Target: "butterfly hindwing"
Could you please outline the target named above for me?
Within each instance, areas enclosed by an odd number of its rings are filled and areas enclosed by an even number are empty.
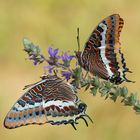
[[[48,76],[48,77],[41,81],[29,87],[25,93],[14,105],[7,115],[4,121],[4,125],[5,127],[10,129],[30,124],[39,124],[50,123],[54,125],[55,124],[59,125],[60,124],[72,124],[76,123],[76,119],[87,114],[85,114],[86,105],[78,99],[73,90],[71,87],[56,76]],[[79,106],[83,105],[84,108],[82,110]]]

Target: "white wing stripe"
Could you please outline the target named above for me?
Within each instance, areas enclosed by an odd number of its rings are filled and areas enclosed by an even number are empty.
[[[64,107],[65,106],[75,106],[75,103],[71,101],[66,102],[58,100],[57,101],[51,100],[53,101],[49,101],[45,103],[45,101],[43,101],[43,108],[45,108],[52,105],[58,106],[60,109]]]
[[[99,26],[104,30],[101,34],[102,38],[101,43],[101,47],[99,47],[100,51],[100,54],[103,62],[106,67],[107,71],[109,76],[112,77],[113,75],[112,71],[111,70],[109,65],[110,61],[106,58],[105,53],[105,48],[106,48],[105,44],[105,40],[106,40],[105,36],[107,29],[106,25],[102,23],[100,23]]]

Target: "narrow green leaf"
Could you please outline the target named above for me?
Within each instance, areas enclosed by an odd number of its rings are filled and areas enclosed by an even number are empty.
[[[111,96],[110,99],[114,101],[115,103],[116,101],[118,96],[116,96],[115,94]]]
[[[140,113],[140,102],[139,102],[135,105],[134,105],[133,109],[138,113]]]
[[[91,92],[95,97],[97,93],[97,91],[98,88],[96,87],[92,87],[93,88],[90,88]]]
[[[127,87],[123,87],[119,89],[122,89],[120,90],[122,98],[123,97],[127,97],[128,91]]]
[[[99,90],[100,94],[101,92],[101,97],[102,97],[110,92],[109,91],[106,87],[100,87]]]
[[[110,82],[111,81],[105,81],[104,83],[106,88],[110,89],[112,85]]]
[[[81,74],[82,70],[81,67],[78,67],[74,69],[73,72],[73,78],[78,79],[80,79]]]
[[[125,97],[124,103],[125,105],[130,106],[131,106],[135,105],[137,98],[137,94],[135,93],[136,94],[132,93],[131,94],[131,95],[126,98]]]
[[[100,83],[98,76],[95,76],[94,80],[93,81],[93,85],[97,87],[99,87]]]

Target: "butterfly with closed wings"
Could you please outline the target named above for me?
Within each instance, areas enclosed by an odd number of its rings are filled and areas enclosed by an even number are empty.
[[[76,56],[78,60],[80,66],[84,68],[87,71],[94,75],[96,75],[106,80],[110,80],[112,82],[116,84],[120,84],[124,81],[129,82],[133,82],[126,78],[126,72],[131,72],[126,66],[126,65],[123,53],[121,52],[119,39],[120,35],[120,33],[123,27],[124,21],[119,15],[120,14],[114,14],[110,16],[109,16],[100,22],[97,26],[93,31],[90,36],[88,40],[85,44],[84,50],[82,53],[79,49],[76,53]]]

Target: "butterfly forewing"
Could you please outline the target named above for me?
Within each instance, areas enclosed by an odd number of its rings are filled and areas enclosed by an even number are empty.
[[[85,114],[86,105],[80,101],[76,95],[75,94],[72,88],[66,83],[56,76],[47,76],[45,79],[29,87],[25,93],[14,105],[7,115],[4,121],[4,126],[9,129],[18,127],[30,124],[42,124],[46,123],[57,124],[68,124],[68,123],[72,124],[76,123],[76,118],[78,118],[82,115],[86,115]],[[82,110],[78,107],[81,103],[85,105],[85,108]]]
[[[112,14],[114,15],[109,16],[100,22],[96,28],[93,31],[85,45],[84,51],[77,57],[80,65],[86,70],[91,72],[92,74],[97,75],[102,78],[109,80],[116,83],[120,83],[124,81],[128,81],[125,76],[125,72],[127,72],[129,71],[127,67],[126,69],[126,64],[122,53],[120,49],[120,43],[119,41],[120,33],[123,27],[124,22],[122,18],[117,14]]]

